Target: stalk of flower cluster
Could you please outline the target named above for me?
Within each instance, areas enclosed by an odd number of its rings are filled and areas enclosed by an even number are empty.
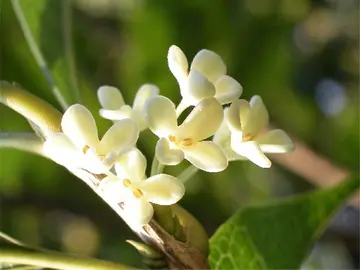
[[[151,167],[151,171],[150,176],[151,176],[162,173],[164,168],[164,164],[160,163],[158,159],[157,159],[155,155],[154,155]]]
[[[142,227],[132,225],[125,214],[121,205],[113,202],[104,197],[99,185],[100,181],[107,175],[101,174],[94,174],[82,169],[74,169],[68,168],[72,173],[82,180],[112,208],[144,242],[154,246],[165,254],[176,268],[201,269],[209,267],[206,260],[206,255],[202,248],[207,249],[207,241],[206,233],[197,233],[194,238],[187,238],[186,244],[178,241],[161,227],[153,220],[148,224]],[[1,102],[13,109],[38,126],[46,139],[57,133],[62,132],[61,125],[62,114],[49,104],[44,101],[12,84],[6,83],[1,83],[0,94],[0,98]],[[179,207],[180,208],[173,208],[173,215],[178,217],[180,224],[184,224],[188,231],[194,231],[203,232],[204,230],[201,225],[195,218]],[[35,153],[44,155],[46,153],[34,151]]]
[[[200,169],[192,165],[190,165],[180,173],[177,177],[182,183],[185,183],[191,179],[199,170]]]

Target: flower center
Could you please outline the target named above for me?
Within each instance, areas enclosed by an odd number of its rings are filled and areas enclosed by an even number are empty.
[[[96,150],[92,152],[98,157],[100,161],[104,161],[104,160],[106,156],[106,155],[96,153]],[[89,145],[85,145],[82,149],[82,153],[85,155],[89,151],[91,147]],[[92,150],[94,150],[93,148]]]
[[[138,188],[134,188],[130,180],[125,178],[123,181],[123,185],[131,190],[132,190],[133,194],[136,198],[141,198],[143,196],[143,192]]]
[[[191,146],[195,143],[194,142],[192,138],[186,138],[180,141],[177,141],[176,137],[172,135],[169,135],[168,137],[170,141],[171,142],[177,145],[179,145],[179,144],[183,146]]]
[[[90,148],[88,145],[85,145],[82,150],[83,154],[86,154],[87,152]]]
[[[253,140],[254,136],[251,134],[246,134],[246,135],[242,137],[242,141],[245,142]]]

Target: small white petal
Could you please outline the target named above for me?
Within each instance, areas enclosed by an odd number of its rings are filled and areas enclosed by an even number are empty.
[[[106,119],[113,120],[113,121],[120,120],[128,118],[132,118],[133,112],[132,108],[128,105],[125,105],[120,108],[116,110],[100,109],[99,112],[100,116],[101,116]]]
[[[156,85],[150,84],[145,84],[141,86],[137,92],[133,103],[133,110],[136,111],[143,112],[145,105],[146,102],[151,98],[159,94],[159,89]]]
[[[117,176],[122,179],[128,179],[132,182],[138,182],[144,179],[145,178],[145,174],[146,166],[147,162],[145,157],[137,148],[133,148],[120,156],[115,164],[115,168]]]
[[[225,153],[228,158],[228,161],[231,161],[238,160],[240,156],[233,151],[231,147],[231,133],[225,121],[224,120],[220,127],[215,134],[213,138],[213,142],[220,146]],[[227,107],[224,111],[225,116],[228,110],[228,109]]]
[[[208,98],[203,100],[194,108],[181,125],[180,125],[176,136],[182,139],[190,138],[196,141],[200,141],[209,137],[213,135],[220,126],[222,122],[223,118],[223,110],[221,104],[214,98]]]
[[[88,109],[84,105],[76,104],[69,107],[64,114],[62,118],[61,125],[63,131],[77,147],[81,149],[87,145],[91,147],[96,147],[99,142],[98,135],[97,127],[94,119],[92,115]]]
[[[222,75],[215,83],[216,93],[215,98],[218,99],[221,104],[227,104],[237,99],[241,96],[243,90],[241,85],[236,80],[231,77],[227,75]]]
[[[197,105],[201,100],[206,98],[213,97],[216,93],[214,85],[203,75],[199,72],[195,70],[191,70],[188,77],[187,86],[182,88],[181,94],[184,99],[188,100],[191,105]]]
[[[224,115],[224,117],[229,129],[234,132],[242,132],[242,128],[240,114],[240,106],[242,106],[241,102],[242,103],[246,103],[244,104],[245,106],[247,102],[244,100],[236,100],[232,102],[232,103],[225,112]]]
[[[142,131],[146,129],[147,128],[147,124],[145,120],[145,105],[148,100],[153,97],[157,96],[159,93],[159,88],[156,86],[152,84],[145,84],[140,87],[140,88],[137,93],[133,104],[133,112],[132,117],[137,123],[139,127],[139,130]]]
[[[154,212],[153,206],[144,198],[134,198],[134,199],[127,201],[125,201],[124,208],[128,217],[130,222],[139,226],[143,226],[149,223],[153,216]]]
[[[140,198],[136,198],[133,194],[131,190],[127,188],[123,185],[123,181],[118,178],[114,176],[110,176],[103,179],[101,184],[102,191],[106,200],[119,204],[123,210],[126,217],[126,221],[137,226],[142,226],[148,223],[151,219],[153,215],[153,207],[144,197]]]
[[[111,174],[110,175],[101,180],[100,187],[102,191],[106,200],[108,200],[114,203],[118,203],[125,200],[125,198],[128,198],[131,194],[128,189],[124,186],[122,179],[120,179],[116,176]]]
[[[96,150],[98,149],[91,148],[87,150],[85,155],[84,156],[84,161],[83,168],[95,174],[98,174],[107,173],[113,165],[115,161],[115,160],[110,153],[110,155],[105,155],[105,159],[103,160],[100,158]]]
[[[186,79],[188,72],[188,62],[186,57],[182,50],[178,47],[174,45],[172,45],[169,49],[167,59],[168,57],[168,65],[170,70],[181,86],[182,84]]]
[[[238,154],[244,157],[245,157],[255,164],[263,168],[267,168],[271,167],[271,161],[265,156],[260,147],[257,143],[253,141],[241,142],[241,137],[236,136],[232,136],[231,140],[231,144],[234,151]]]
[[[149,127],[152,131],[155,134],[159,137],[165,137],[172,133],[177,127],[177,119],[175,107],[171,100],[162,96],[158,96],[151,99],[146,103],[145,110],[145,118]]]
[[[180,180],[175,177],[165,174],[160,174],[153,176],[144,181],[142,181],[139,185],[145,196],[147,201],[160,205],[170,205],[174,204],[180,200],[183,196],[185,192],[185,188],[183,184]]]
[[[169,141],[165,138],[160,138],[156,145],[156,157],[159,161],[161,163],[167,165],[176,165],[180,163],[184,159],[184,155],[183,151],[179,149],[171,148],[170,147]]]
[[[262,151],[268,153],[286,153],[290,152],[294,150],[294,144],[290,137],[283,131],[283,130],[277,129],[265,133],[259,136],[254,140],[259,144]]]
[[[83,167],[84,156],[82,154],[74,145],[67,136],[63,133],[57,133],[48,138],[45,142],[43,146],[43,150],[45,155],[57,163],[61,165],[66,167],[79,168]]]
[[[110,152],[114,152],[118,153],[130,147],[134,146],[138,138],[139,134],[138,128],[136,123],[131,119],[124,119],[117,122],[106,132],[101,140],[100,145],[100,154],[106,154]]]
[[[119,89],[116,88],[111,86],[103,86],[98,89],[97,93],[99,101],[101,105],[104,109],[112,110],[116,110],[125,105],[125,103],[122,95]]]
[[[226,155],[224,151],[217,145],[211,141],[203,141],[198,143],[193,146],[184,148],[183,150],[185,154],[185,159],[186,159],[195,166],[204,171],[211,172],[219,172],[225,170],[228,165],[228,160]]]
[[[226,74],[226,66],[221,57],[217,54],[212,51],[205,49],[203,49],[196,54],[192,62],[190,69],[194,69],[198,71],[207,77],[211,82],[215,83],[219,77]]]
[[[262,131],[264,129],[265,129],[269,122],[269,115],[267,110],[260,96],[253,96],[250,101],[251,113],[246,122],[243,126],[244,134],[250,134],[255,135]],[[241,115],[242,121],[243,119]]]

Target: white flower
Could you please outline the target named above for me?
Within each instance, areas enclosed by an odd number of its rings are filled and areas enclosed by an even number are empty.
[[[99,88],[97,93],[100,104],[103,108],[99,112],[102,117],[113,121],[125,119],[130,118],[136,121],[139,127],[139,131],[144,131],[147,127],[144,117],[143,111],[146,101],[150,98],[159,94],[159,89],[155,85],[149,84],[144,84],[138,90],[133,103],[132,107],[125,104],[123,97],[121,93],[117,88],[109,86],[103,86]]]
[[[64,133],[58,133],[48,138],[44,144],[44,150],[45,154],[56,162],[68,168],[83,168],[95,174],[106,173],[113,165],[118,155],[134,146],[138,138],[139,134],[136,123],[130,119],[126,119],[119,121],[110,128],[99,141],[97,127],[94,118],[87,108],[80,104],[76,104],[69,107],[62,117],[61,126]]]
[[[158,96],[148,101],[145,111],[148,124],[153,133],[160,138],[156,146],[156,156],[161,163],[167,165],[175,165],[180,163],[184,158],[200,169],[209,172],[218,172],[223,170],[227,167],[228,163],[226,155],[220,147],[211,141],[202,141],[213,135],[221,124],[223,117],[223,112],[221,104],[214,98],[203,99],[191,112],[180,126],[178,126],[176,113],[174,104],[167,98],[162,96]]]
[[[196,106],[203,98],[214,97],[222,104],[227,104],[239,98],[242,92],[242,87],[236,80],[226,74],[226,66],[220,56],[209,50],[203,49],[196,54],[192,62],[189,71],[187,58],[183,52],[179,47],[173,45],[169,48],[168,57],[168,64],[171,71],[177,80],[178,81],[183,99],[181,103],[182,110],[191,105]]]
[[[101,184],[101,188],[104,194],[104,197],[119,205],[124,210],[128,220],[132,223],[141,226],[147,224],[152,218],[154,211],[151,203],[162,205],[172,205],[179,201],[183,196],[185,192],[185,188],[182,182],[175,177],[165,174],[159,174],[146,179],[145,173],[146,167],[146,159],[138,149],[134,149],[122,155],[115,165],[116,175],[111,175],[105,178]]]
[[[242,159],[244,158],[248,159],[260,167],[267,168],[271,167],[271,161],[263,153],[285,153],[293,151],[294,145],[292,141],[286,133],[282,130],[278,129],[267,131],[266,128],[269,122],[269,116],[266,108],[259,96],[253,96],[249,102],[241,99],[234,101],[225,113],[225,121],[214,137],[214,141],[223,147],[230,160]]]

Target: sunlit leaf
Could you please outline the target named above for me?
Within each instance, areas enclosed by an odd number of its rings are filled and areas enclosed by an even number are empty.
[[[261,206],[252,206],[241,209],[218,229],[210,241],[210,264],[213,269],[294,269],[299,267],[309,251],[309,249],[322,232],[339,206],[359,187],[359,178],[353,178],[330,189],[321,190]]]

